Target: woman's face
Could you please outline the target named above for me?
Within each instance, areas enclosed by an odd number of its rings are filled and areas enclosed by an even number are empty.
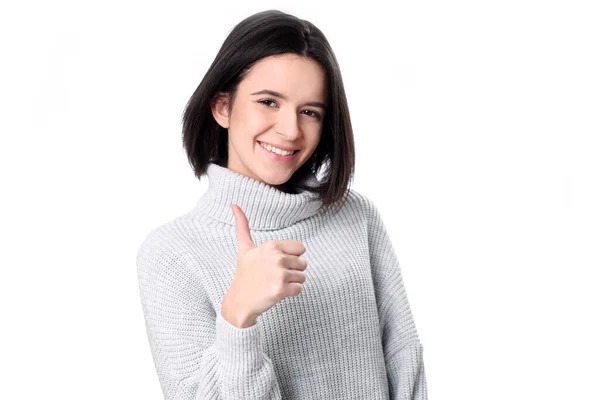
[[[296,170],[302,166],[312,155],[320,140],[325,113],[327,93],[326,75],[321,66],[315,61],[292,54],[284,54],[265,58],[256,63],[239,85],[230,115],[227,114],[226,104],[221,100],[212,105],[212,113],[216,121],[224,128],[228,129],[228,161],[227,168],[272,186],[280,185],[288,181]],[[262,143],[285,149],[292,149],[296,151],[292,156],[277,155],[262,147]]]

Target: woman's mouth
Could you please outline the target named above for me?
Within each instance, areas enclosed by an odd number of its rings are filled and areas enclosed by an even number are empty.
[[[283,162],[288,162],[294,160],[299,152],[299,150],[295,150],[290,155],[289,152],[283,151],[281,150],[259,141],[257,141],[262,150],[266,155],[270,159],[274,161]]]

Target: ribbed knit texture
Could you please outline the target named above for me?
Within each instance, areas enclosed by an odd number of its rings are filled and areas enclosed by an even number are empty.
[[[407,297],[398,260],[380,214],[371,200],[352,189],[341,207],[334,212],[320,210],[321,201],[310,192],[289,194],[216,164],[210,164],[207,171],[209,186],[206,192],[189,212],[150,231],[143,241],[137,255],[137,268],[141,300],[151,352],[165,399],[236,399],[345,399],[428,399],[422,349]],[[248,218],[251,235],[256,247],[270,240],[299,240],[307,250],[301,255],[308,263],[302,291],[297,297],[287,297],[259,316],[254,326],[238,328],[223,319],[219,309],[234,277],[237,264],[237,236],[231,203],[239,205]]]

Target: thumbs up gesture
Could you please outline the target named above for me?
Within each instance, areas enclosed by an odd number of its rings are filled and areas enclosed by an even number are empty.
[[[230,287],[223,300],[221,310],[223,318],[235,326],[242,328],[254,325],[258,316],[286,297],[299,295],[302,290],[302,284],[305,280],[305,270],[308,262],[301,256],[306,250],[302,242],[294,240],[288,240],[268,241],[257,247],[252,240],[247,218],[241,208],[236,205],[232,205],[232,209],[236,222],[237,241],[238,251],[236,272]]]

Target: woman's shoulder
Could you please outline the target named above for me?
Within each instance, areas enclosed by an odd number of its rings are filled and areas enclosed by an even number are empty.
[[[331,213],[330,218],[340,223],[348,224],[347,223],[363,225],[367,227],[368,231],[378,227],[382,220],[382,216],[374,200],[368,195],[361,191],[358,191],[354,189],[349,189],[345,199],[338,211]]]
[[[364,217],[371,213],[376,209],[375,205],[373,201],[369,196],[362,192],[352,188],[350,188],[345,199],[342,203],[340,210],[343,210],[347,213],[357,216],[359,215]]]
[[[155,251],[167,252],[171,254],[183,254],[187,253],[186,246],[190,241],[191,238],[195,238],[201,233],[201,229],[198,229],[199,222],[195,212],[192,210],[164,222],[152,228],[143,235],[139,247],[138,254],[144,251],[148,252]]]

